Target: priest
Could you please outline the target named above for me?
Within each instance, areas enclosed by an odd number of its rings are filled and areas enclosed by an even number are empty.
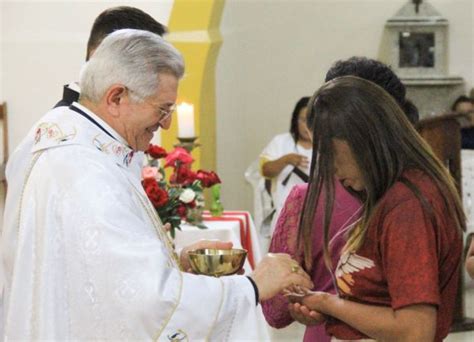
[[[46,114],[31,132],[34,143],[30,153],[23,153],[12,161],[29,166],[18,172],[8,174],[9,189],[6,202],[4,228],[0,243],[5,282],[3,320],[5,340],[190,340],[250,340],[254,337],[258,302],[272,297],[293,283],[312,288],[309,276],[286,254],[267,255],[248,278],[240,275],[218,278],[202,276],[182,272],[190,266],[186,254],[176,255],[161,222],[131,167],[136,152],[147,148],[155,130],[169,128],[177,94],[178,84],[184,72],[183,59],[177,50],[157,35],[149,32],[128,29],[116,31],[104,39],[82,71],[80,79],[81,97],[69,107],[59,107]],[[229,243],[199,242],[200,247],[230,248]]]

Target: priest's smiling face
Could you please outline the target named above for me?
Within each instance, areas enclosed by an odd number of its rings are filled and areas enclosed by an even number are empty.
[[[128,112],[122,117],[123,129],[123,136],[131,147],[135,150],[144,151],[147,149],[155,131],[157,131],[160,127],[164,129],[169,129],[172,118],[170,114],[173,110],[176,100],[179,81],[176,77],[170,74],[159,74],[159,85],[156,95],[147,98],[141,102],[132,102],[127,106]]]

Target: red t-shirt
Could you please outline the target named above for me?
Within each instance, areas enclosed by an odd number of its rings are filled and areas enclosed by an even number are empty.
[[[443,197],[433,181],[421,171],[413,170],[404,173],[404,177],[414,184],[433,207],[437,225],[433,225],[429,215],[424,210],[420,202],[412,191],[400,181],[396,183],[379,202],[374,218],[368,229],[364,244],[356,253],[346,254],[341,256],[336,272],[338,287],[341,297],[365,304],[389,306],[396,310],[413,304],[429,304],[437,307],[436,341],[441,341],[448,333],[452,321],[458,284],[462,247],[461,235],[453,218],[448,216]],[[327,324],[328,333],[340,339],[358,339],[368,337],[341,321],[332,318]]]

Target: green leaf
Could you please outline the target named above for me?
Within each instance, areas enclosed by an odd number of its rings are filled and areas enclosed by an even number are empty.
[[[209,228],[205,225],[201,223],[196,223],[198,224],[194,224],[200,229],[207,229]]]
[[[181,224],[181,220],[170,220],[170,222],[169,222],[173,227],[178,228],[180,229],[179,225]]]

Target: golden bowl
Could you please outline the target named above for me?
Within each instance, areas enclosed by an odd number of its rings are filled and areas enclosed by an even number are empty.
[[[198,274],[214,276],[218,277],[226,275],[231,275],[237,273],[243,266],[247,253],[247,251],[243,249],[231,249],[227,250],[213,249],[196,249],[198,250],[189,251],[188,253],[191,266],[194,272]]]

